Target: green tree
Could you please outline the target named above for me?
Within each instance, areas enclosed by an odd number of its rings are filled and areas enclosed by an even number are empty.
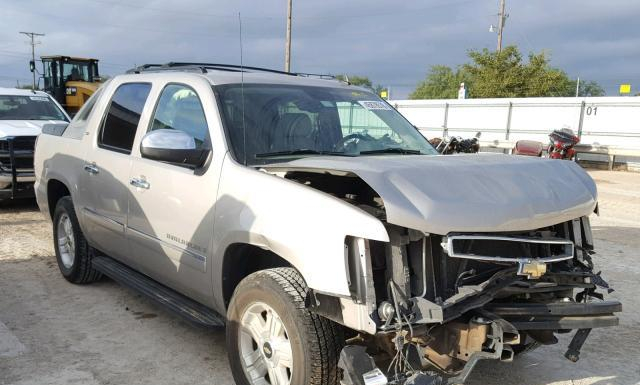
[[[522,55],[516,46],[508,46],[498,53],[487,49],[480,51],[470,51],[469,56],[472,61],[463,66],[473,80],[473,86],[468,93],[470,97],[488,98],[515,97],[565,96],[572,85],[567,75],[563,71],[549,67],[549,60],[544,52],[537,54],[531,53],[528,58],[528,62],[524,62]]]
[[[459,85],[463,81],[467,87],[467,97],[472,98],[531,97],[558,96],[574,96],[576,83],[570,79],[564,71],[550,66],[548,57],[545,52],[529,54],[526,61],[516,46],[509,46],[498,52],[486,49],[468,51],[470,62],[463,65],[454,70],[449,67],[440,65],[432,67],[425,80],[421,82],[409,97],[413,99],[427,98],[431,99],[446,98],[456,98]],[[605,94],[602,89],[596,82],[583,82],[580,87],[580,93],[586,96],[595,96]]]
[[[448,66],[440,65],[436,65],[431,67],[426,79],[420,83],[414,91],[410,94],[409,98],[414,99],[437,99],[456,98],[457,96],[460,83],[465,82],[468,88],[469,77],[460,69],[454,70]]]

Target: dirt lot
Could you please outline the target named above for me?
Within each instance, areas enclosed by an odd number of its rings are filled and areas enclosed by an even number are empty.
[[[0,206],[0,384],[233,384],[226,356],[223,330],[209,330],[196,327],[167,312],[133,292],[107,280],[88,286],[75,286],[68,283],[59,275],[52,249],[49,223],[42,217],[34,203],[24,202]],[[622,301],[624,306],[620,327],[610,330],[595,330],[584,347],[581,360],[574,365],[562,357],[569,337],[561,338],[560,344],[538,350],[511,363],[483,362],[472,375],[469,384],[565,385],[640,384],[640,266],[640,173],[592,171],[599,187],[601,216],[593,218],[592,224],[599,254],[595,261],[602,274],[616,290],[611,296]]]

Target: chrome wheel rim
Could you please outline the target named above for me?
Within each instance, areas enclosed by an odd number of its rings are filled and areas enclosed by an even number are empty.
[[[57,239],[58,249],[63,266],[68,269],[72,267],[75,257],[75,241],[72,224],[68,214],[64,213],[59,219],[57,225]]]
[[[249,381],[255,385],[287,385],[291,382],[293,359],[292,346],[284,324],[281,318],[271,307],[264,303],[258,302],[250,305],[245,311],[241,318],[240,325],[240,335],[239,348],[243,367]]]

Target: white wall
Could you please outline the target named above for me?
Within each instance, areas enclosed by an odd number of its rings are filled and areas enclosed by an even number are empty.
[[[394,106],[428,138],[442,136],[445,128],[449,135],[471,137],[478,131],[482,131],[482,140],[512,140],[529,139],[547,142],[551,130],[568,127],[581,135],[581,143],[633,149],[640,149],[640,97],[595,97],[593,98],[532,98],[445,100],[394,100],[389,102]]]

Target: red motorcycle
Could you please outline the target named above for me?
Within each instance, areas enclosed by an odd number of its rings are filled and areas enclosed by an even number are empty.
[[[576,144],[578,144],[580,140],[570,128],[564,128],[559,130],[554,130],[550,135],[549,133],[550,142],[547,148],[548,157],[554,159],[559,159],[572,160],[574,157],[576,152],[574,148]],[[543,143],[537,141],[525,140],[521,140],[516,142],[512,152],[513,154],[518,155],[534,156],[541,157],[543,149]]]
[[[553,159],[561,159],[572,160],[574,157],[576,152],[574,148],[576,144],[578,144],[580,140],[571,129],[565,128],[560,130],[555,130],[549,135],[551,143],[549,144],[548,151],[549,157]]]

